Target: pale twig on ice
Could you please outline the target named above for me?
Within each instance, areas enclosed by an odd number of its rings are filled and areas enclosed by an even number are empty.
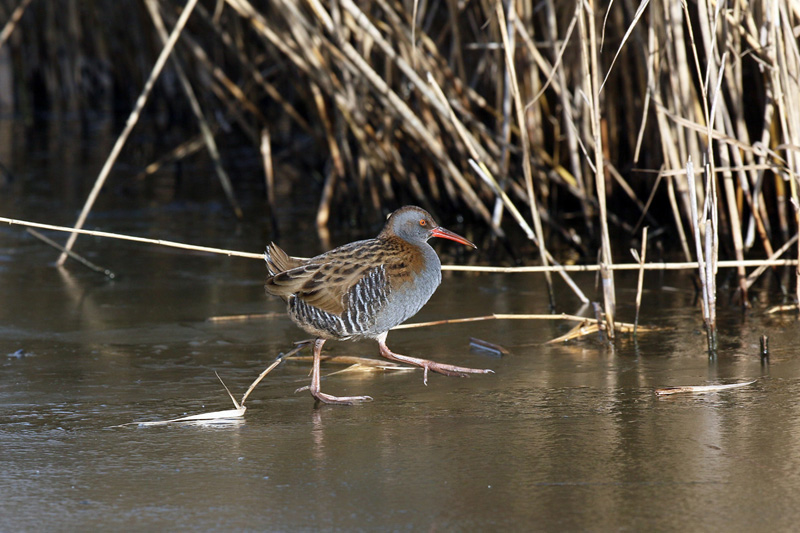
[[[253,259],[263,260],[263,253],[256,253],[187,244],[173,241],[140,237],[116,233],[81,229],[9,218],[0,216],[0,223],[58,231],[137,242],[188,250]],[[601,269],[599,265],[562,265],[507,267],[471,265],[442,265],[442,271],[462,271],[486,273],[539,273],[547,271],[556,272],[594,272]],[[654,270],[658,271],[698,269],[698,262],[652,262],[642,265],[637,263],[607,265],[612,270]],[[718,262],[717,267],[721,268],[773,266],[798,266],[798,259],[772,259],[754,259],[739,261],[728,260]]]
[[[256,378],[244,394],[240,402],[238,403],[228,388],[216,372],[215,373],[225,389],[234,405],[235,409],[210,412],[167,420],[160,421],[136,422],[120,425],[137,425],[141,427],[155,426],[181,422],[201,422],[216,423],[232,421],[243,418],[246,410],[245,401],[252,391],[263,378],[284,360],[295,354],[308,345],[307,341],[296,344],[295,348],[287,353],[280,356]]]
[[[743,387],[750,385],[756,382],[756,380],[752,380],[746,382],[729,384],[698,386],[684,386],[660,388],[655,390],[655,395],[660,396],[682,393],[690,393],[701,394],[715,392]]]
[[[215,373],[225,389],[234,405],[234,409],[204,413],[166,420],[142,422],[134,422],[122,425],[137,425],[141,427],[156,426],[186,422],[224,423],[243,418],[246,411],[245,402],[257,385],[275,368],[288,358],[302,360],[311,359],[302,357],[292,357],[300,351],[309,345],[312,341],[301,341],[290,351],[277,357],[251,384],[238,403],[218,374]],[[417,370],[417,368],[386,361],[382,361],[360,357],[340,356],[328,356],[323,359],[331,363],[348,364],[347,368],[328,374],[329,376],[341,373],[359,371],[365,372],[407,370]],[[308,389],[305,387],[297,391]]]

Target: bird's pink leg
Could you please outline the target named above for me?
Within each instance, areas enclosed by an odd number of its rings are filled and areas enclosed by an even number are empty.
[[[448,376],[466,377],[467,374],[476,373],[485,374],[494,372],[489,369],[478,369],[458,366],[440,363],[424,359],[416,358],[392,352],[387,346],[385,342],[386,334],[382,334],[378,339],[381,355],[387,359],[405,363],[421,367],[424,371],[423,382],[427,385],[428,370]]]
[[[320,364],[321,352],[325,339],[316,339],[314,343],[313,354],[312,379],[309,388],[312,396],[319,401],[328,404],[340,404],[351,405],[357,403],[373,400],[370,396],[359,396],[339,397],[326,394],[321,392],[320,387]]]

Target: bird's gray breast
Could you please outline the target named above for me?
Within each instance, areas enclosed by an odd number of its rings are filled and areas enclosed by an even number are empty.
[[[420,272],[412,274],[399,283],[394,284],[390,282],[386,284],[387,289],[386,302],[375,315],[375,322],[370,332],[364,336],[374,337],[402,323],[416,314],[428,301],[441,283],[441,265],[438,257],[433,249],[425,243],[421,248],[424,256],[424,267]]]

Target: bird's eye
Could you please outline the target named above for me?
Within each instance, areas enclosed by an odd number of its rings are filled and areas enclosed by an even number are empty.
[[[424,219],[420,219],[419,224],[424,227],[425,226],[427,225],[427,221]]]

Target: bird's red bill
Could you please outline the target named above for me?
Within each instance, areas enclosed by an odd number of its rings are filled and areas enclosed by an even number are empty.
[[[436,227],[431,231],[431,235],[435,237],[443,238],[451,240],[471,247],[477,249],[477,246],[468,240],[461,236],[453,232],[441,227]]]

